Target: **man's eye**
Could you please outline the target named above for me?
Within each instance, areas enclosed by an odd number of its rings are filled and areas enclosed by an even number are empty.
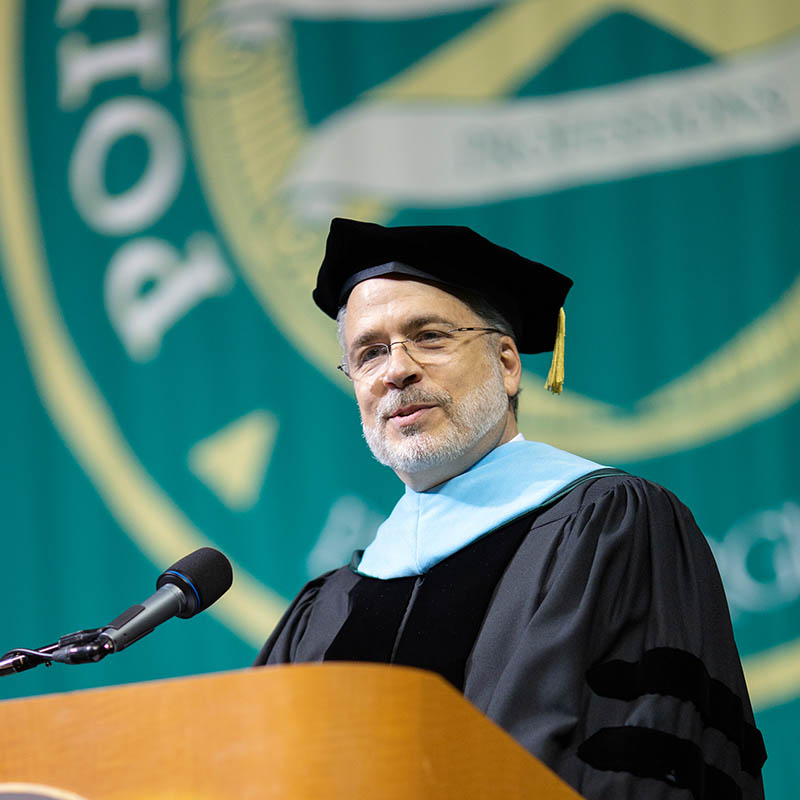
[[[425,347],[434,347],[443,344],[446,340],[450,338],[447,332],[443,331],[429,329],[420,332],[414,336],[413,340],[415,344]]]
[[[386,352],[386,348],[383,346],[374,346],[367,348],[361,352],[358,359],[358,363],[361,365],[382,357]]]

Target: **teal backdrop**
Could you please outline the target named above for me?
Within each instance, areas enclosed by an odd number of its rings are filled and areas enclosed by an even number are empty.
[[[340,564],[367,542],[402,490],[395,476],[370,459],[349,387],[338,374],[334,324],[313,308],[310,295],[331,216],[348,216],[390,224],[463,224],[575,278],[567,307],[566,392],[553,398],[542,390],[547,358],[526,357],[520,420],[524,434],[662,482],[691,507],[718,558],[758,721],[767,743],[766,788],[771,800],[795,797],[800,771],[795,753],[800,715],[800,234],[800,5],[780,0],[673,2],[669,0],[508,0],[242,0],[6,2],[0,4],[0,267],[2,576],[1,650],[47,644],[66,632],[102,624],[152,592],[159,571],[193,548],[212,543],[231,557],[237,578],[230,593],[201,618],[171,621],[123,654],[86,667],[53,666],[2,679],[0,699],[233,668],[248,664],[288,601],[308,578]]]

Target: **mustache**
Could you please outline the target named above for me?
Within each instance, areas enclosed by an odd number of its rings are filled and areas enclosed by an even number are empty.
[[[389,391],[378,403],[375,413],[378,421],[382,422],[405,406],[417,404],[430,404],[439,406],[446,410],[452,403],[452,396],[446,391],[437,392],[411,387],[406,389]]]

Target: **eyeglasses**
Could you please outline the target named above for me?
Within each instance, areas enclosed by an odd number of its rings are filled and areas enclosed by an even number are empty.
[[[360,348],[353,354],[348,363],[341,364],[337,367],[351,380],[362,380],[374,377],[381,373],[390,361],[392,349],[395,345],[402,345],[407,354],[418,364],[422,366],[434,365],[446,362],[454,353],[458,345],[458,334],[469,332],[497,333],[503,335],[503,331],[488,327],[460,327],[448,330],[424,329],[407,339],[388,343],[371,343]]]

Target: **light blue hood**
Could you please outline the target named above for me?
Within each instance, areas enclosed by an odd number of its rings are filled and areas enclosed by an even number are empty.
[[[422,574],[440,561],[488,532],[541,505],[574,480],[603,466],[542,443],[515,439],[494,449],[467,471],[426,492],[415,492],[408,487],[389,517],[379,528],[375,538],[365,551],[357,568],[359,573],[378,578],[393,578]]]

